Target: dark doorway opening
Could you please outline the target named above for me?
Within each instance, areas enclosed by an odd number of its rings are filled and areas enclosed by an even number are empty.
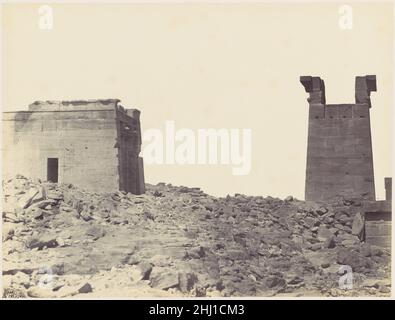
[[[47,161],[47,181],[53,182],[56,183],[58,182],[58,158],[48,158]]]

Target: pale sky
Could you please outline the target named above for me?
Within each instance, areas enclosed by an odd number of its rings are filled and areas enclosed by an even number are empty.
[[[384,198],[384,177],[391,176],[393,69],[393,13],[392,4],[353,4],[353,29],[343,31],[339,26],[339,5],[307,4],[283,4],[83,4],[51,5],[53,12],[53,30],[39,30],[38,24],[40,4],[4,4],[2,12],[2,109],[6,111],[26,110],[28,104],[36,100],[55,100],[120,98],[124,107],[141,109],[142,130],[163,128],[166,120],[175,120],[176,129],[187,128],[247,128],[252,130],[252,170],[248,176],[233,176],[231,166],[173,165],[145,165],[146,182],[169,182],[175,185],[196,186],[213,195],[244,194],[283,197],[291,195],[304,199],[308,112],[307,94],[298,79],[302,75],[320,76],[326,83],[327,103],[354,103],[354,87],[355,75],[377,74],[377,91],[371,94],[372,103],[371,118],[376,195],[379,200]]]

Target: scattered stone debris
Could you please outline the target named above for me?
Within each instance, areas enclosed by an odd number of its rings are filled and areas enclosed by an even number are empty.
[[[106,193],[89,193],[70,185],[36,181],[19,176],[14,179],[3,182],[3,297],[63,298],[73,296],[96,297],[205,296],[210,297],[245,296],[390,296],[390,251],[360,241],[363,223],[359,201],[345,199],[323,203],[301,201],[291,196],[283,200],[270,197],[255,197],[238,194],[221,198],[209,196],[197,188],[176,187],[169,184],[147,185],[146,195],[136,195],[124,192]],[[339,271],[345,264],[353,270],[353,289],[339,289]]]
[[[92,287],[89,283],[85,283],[81,288],[79,288],[78,292],[81,293],[89,293],[93,291]]]

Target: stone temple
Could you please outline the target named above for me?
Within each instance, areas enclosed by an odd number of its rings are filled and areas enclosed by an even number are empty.
[[[111,192],[121,190],[135,194],[141,194],[145,192],[143,164],[143,159],[139,156],[141,149],[140,111],[135,109],[127,109],[121,106],[118,99],[97,100],[51,101],[37,101],[29,105],[28,111],[8,112],[3,112],[3,177],[19,175],[55,182],[70,183],[89,191]]]
[[[308,100],[309,106],[308,142],[305,193],[305,199],[314,201],[327,200],[340,196],[363,198],[367,200],[375,200],[375,193],[372,150],[370,119],[370,110],[371,106],[370,95],[371,91],[376,91],[376,77],[372,75],[356,77],[355,86],[355,104],[326,104],[324,82],[320,77],[304,76],[299,78],[309,96]]]

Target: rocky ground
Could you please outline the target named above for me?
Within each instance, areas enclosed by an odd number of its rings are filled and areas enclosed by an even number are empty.
[[[361,206],[360,201],[341,199],[332,203],[317,203],[300,201],[291,197],[284,200],[268,197],[255,197],[240,195],[218,198],[207,195],[197,188],[176,187],[169,184],[147,185],[146,195],[135,195],[118,192],[107,194],[88,193],[71,185],[34,181],[17,175],[15,179],[3,182],[3,297],[66,298],[121,297],[153,297],[300,296],[390,296],[390,252],[359,241],[361,225],[358,219]],[[344,273],[351,271],[343,264],[352,268],[352,288],[339,288],[339,280],[346,285]]]

